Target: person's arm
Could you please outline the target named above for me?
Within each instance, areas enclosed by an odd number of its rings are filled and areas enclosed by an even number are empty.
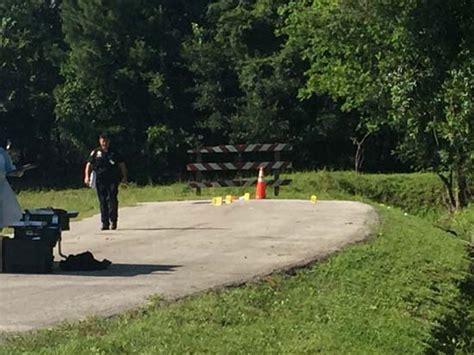
[[[22,177],[24,175],[24,171],[20,170],[15,170],[10,172],[6,175],[9,177]]]
[[[88,161],[86,164],[84,171],[84,183],[87,185],[91,184],[90,183],[90,178],[92,170],[92,166],[91,162]]]
[[[5,171],[7,176],[10,177],[21,177],[23,176],[26,169],[18,168],[13,164],[11,159],[7,151],[3,149],[1,151],[0,149],[0,154],[4,157],[5,165]]]
[[[4,157],[5,163],[5,172],[8,174],[13,172],[16,170],[16,166],[13,164],[11,159],[10,156],[7,151],[2,148],[1,150],[0,148],[0,154]]]
[[[128,180],[128,173],[126,165],[124,162],[120,162],[119,165],[119,166],[121,173],[122,178],[121,182],[126,184]]]

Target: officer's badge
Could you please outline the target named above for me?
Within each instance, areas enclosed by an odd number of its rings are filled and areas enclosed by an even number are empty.
[[[100,150],[98,151],[97,152],[96,157],[99,158],[103,157],[102,156],[102,152]]]

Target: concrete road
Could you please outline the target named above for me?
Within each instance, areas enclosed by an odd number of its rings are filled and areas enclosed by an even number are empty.
[[[119,230],[99,232],[99,216],[71,223],[71,230],[63,233],[63,253],[70,255],[90,250],[98,260],[108,259],[114,263],[107,270],[90,272],[64,272],[58,269],[51,274],[0,274],[0,331],[8,332],[21,331],[50,326],[64,320],[79,320],[91,315],[111,315],[144,304],[150,295],[158,294],[167,299],[173,299],[212,288],[236,284],[280,270],[303,265],[340,249],[349,244],[363,240],[370,235],[372,225],[378,221],[374,208],[361,203],[340,201],[320,201],[316,204],[300,200],[254,200],[215,207],[204,201],[147,203],[120,209]]]

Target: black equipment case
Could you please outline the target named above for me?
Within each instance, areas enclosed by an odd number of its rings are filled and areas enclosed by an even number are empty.
[[[14,232],[14,239],[31,240],[41,240],[46,242],[53,247],[54,247],[61,237],[61,231],[59,228],[55,227],[41,226],[41,227],[25,225],[26,226],[21,226],[15,227]]]
[[[3,241],[2,254],[3,268],[3,272],[12,273],[47,273],[51,272],[53,263],[53,247],[47,241],[39,240],[17,239],[5,238]]]
[[[52,208],[47,208],[29,209],[24,211],[22,221],[14,223],[10,225],[14,230],[14,234],[13,238],[6,238],[0,239],[0,243],[2,243],[0,259],[0,272],[15,273],[47,273],[52,271],[53,261],[54,257],[53,253],[53,249],[58,243],[59,247],[59,254],[64,257],[60,250],[61,236],[61,232],[70,228],[69,222],[70,218],[77,217],[78,212]]]
[[[78,212],[48,207],[49,208],[45,208],[27,209],[23,215],[23,221],[41,221],[46,222],[49,227],[54,227],[58,228],[63,231],[70,229],[70,219],[78,216]]]

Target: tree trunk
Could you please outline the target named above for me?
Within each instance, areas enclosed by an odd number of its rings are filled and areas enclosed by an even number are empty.
[[[456,179],[457,181],[457,205],[458,209],[461,209],[467,206],[469,198],[467,179],[464,173],[460,168],[457,173]]]
[[[451,212],[462,209],[467,206],[469,199],[469,190],[466,177],[462,170],[458,169],[455,174],[451,171],[448,177],[440,173],[437,173],[444,185],[446,189],[448,196],[448,207]]]
[[[448,197],[448,208],[450,212],[452,212],[457,209],[456,208],[457,202],[456,204],[456,199],[453,187],[452,170],[449,174],[449,177],[447,177],[441,173],[437,173],[438,176],[442,181],[446,189],[446,190]]]
[[[354,168],[356,173],[359,173],[362,167],[362,166],[364,159],[364,149],[362,145],[358,142],[357,141],[357,146],[354,161]]]
[[[354,159],[354,168],[357,173],[361,171],[362,166],[364,159],[364,149],[363,145],[366,140],[369,136],[371,132],[367,132],[361,140],[357,140],[357,138],[353,137],[352,140],[353,144],[357,146]]]

